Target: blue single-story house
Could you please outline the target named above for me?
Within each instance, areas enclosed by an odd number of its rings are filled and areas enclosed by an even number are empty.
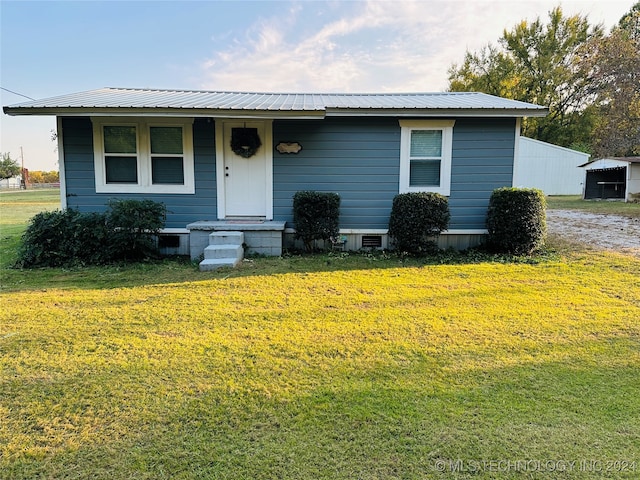
[[[479,243],[486,232],[485,221],[489,197],[495,188],[512,185],[521,118],[547,115],[547,108],[479,93],[347,94],[254,93],[106,88],[3,107],[7,115],[56,115],[57,124],[62,206],[86,211],[100,211],[111,198],[145,198],[165,203],[169,212],[160,244],[167,253],[189,253],[193,259],[203,255],[211,231],[241,231],[250,251],[278,255],[294,236],[292,197],[299,190],[335,192],[341,196],[340,231],[348,249],[387,246],[387,230],[393,197],[400,192],[423,191],[438,192],[448,197],[451,214],[450,229],[441,236],[442,246],[466,247]]]

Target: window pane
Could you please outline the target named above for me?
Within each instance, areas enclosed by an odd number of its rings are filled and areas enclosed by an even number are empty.
[[[182,127],[150,127],[151,153],[158,154],[182,154],[183,152]]]
[[[127,153],[134,154],[137,152],[136,147],[136,126],[103,126],[105,153]]]
[[[410,175],[409,186],[440,186],[440,160],[412,160],[410,163]]]
[[[183,159],[180,157],[152,157],[152,184],[184,184],[184,180]]]
[[[441,157],[442,143],[442,130],[413,130],[411,133],[411,140],[410,157]]]
[[[130,183],[137,184],[137,161],[136,157],[129,157],[107,156],[105,158],[106,174],[106,183]]]

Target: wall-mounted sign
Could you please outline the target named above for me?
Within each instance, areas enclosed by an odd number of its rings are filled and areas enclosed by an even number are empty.
[[[277,151],[282,154],[287,153],[291,153],[296,154],[301,151],[302,147],[299,143],[295,142],[280,142],[276,147]]]

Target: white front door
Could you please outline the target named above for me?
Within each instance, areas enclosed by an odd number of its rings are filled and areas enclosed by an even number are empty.
[[[218,214],[219,218],[240,217],[261,217],[267,219],[272,219],[272,156],[271,121],[222,121],[222,137],[223,147],[218,146],[217,152],[222,153],[223,158],[218,160],[218,175],[223,174],[223,181],[218,180]],[[254,154],[246,158],[234,152],[231,145],[232,136],[234,129],[256,129],[261,145]]]

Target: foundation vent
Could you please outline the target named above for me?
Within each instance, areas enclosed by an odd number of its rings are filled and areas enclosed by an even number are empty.
[[[160,249],[169,248],[180,248],[180,237],[177,235],[167,235],[159,234],[158,237],[158,246]]]
[[[362,238],[362,248],[378,248],[382,247],[382,236],[380,235],[363,235]]]

